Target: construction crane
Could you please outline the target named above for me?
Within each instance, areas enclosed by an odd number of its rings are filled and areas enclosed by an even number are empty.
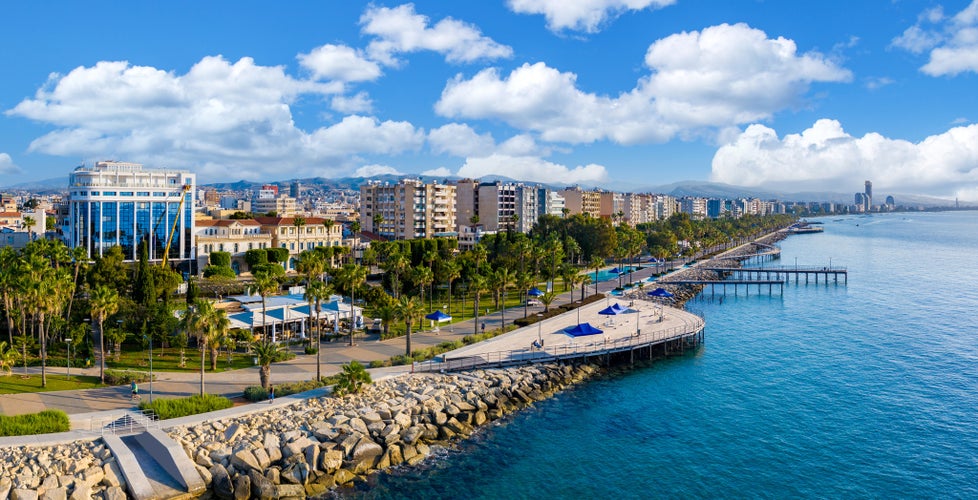
[[[180,200],[176,216],[171,227],[164,250],[161,263],[162,267],[166,268],[169,250],[182,212],[182,207],[186,199],[186,194],[192,189],[192,185],[183,185],[182,187]]]

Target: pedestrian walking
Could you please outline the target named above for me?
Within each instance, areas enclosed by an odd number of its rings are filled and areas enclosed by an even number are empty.
[[[140,398],[138,391],[138,386],[136,381],[135,380],[131,382],[131,400],[139,400]]]
[[[269,392],[268,394],[269,400],[269,404],[273,404],[275,396],[275,391],[274,386],[270,386]]]

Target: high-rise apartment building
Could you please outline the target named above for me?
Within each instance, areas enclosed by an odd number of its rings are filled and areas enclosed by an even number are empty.
[[[864,211],[869,212],[872,207],[872,200],[873,196],[872,191],[872,183],[869,179],[864,182],[864,201],[863,199],[864,207]]]
[[[162,259],[166,245],[170,244],[167,259],[171,262],[191,260],[193,256],[195,188],[196,177],[194,173],[181,170],[144,168],[141,164],[115,161],[101,161],[91,167],[79,166],[69,176],[68,219],[66,238],[70,247],[80,246],[85,248],[89,257],[100,255],[113,246],[120,245],[126,260],[137,260],[138,245],[143,241],[149,242],[149,257],[153,260]]]
[[[557,192],[540,186],[537,190],[537,202],[538,204],[537,217],[548,215],[562,217],[565,206],[565,199]]]
[[[559,194],[564,197],[566,207],[571,215],[578,214],[587,214],[596,218],[601,216],[601,191],[586,191],[576,186],[574,187],[559,191]]]
[[[427,184],[415,179],[404,179],[395,184],[375,182],[360,185],[361,199],[360,221],[363,230],[391,239],[409,239],[456,235],[456,186],[432,182]]]

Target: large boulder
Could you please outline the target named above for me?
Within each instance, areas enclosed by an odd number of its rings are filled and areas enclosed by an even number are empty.
[[[249,475],[241,474],[234,479],[234,494],[235,500],[248,500],[251,496],[251,481]]]
[[[248,474],[250,479],[251,497],[262,500],[267,500],[275,498],[276,491],[275,488],[275,484],[258,471],[256,470],[251,470]]]
[[[234,490],[234,486],[230,476],[226,468],[220,464],[216,464],[209,469],[212,479],[211,488],[215,496],[223,500],[235,500]]]
[[[321,454],[321,459],[320,470],[327,472],[334,472],[342,466],[344,454],[341,450],[334,449],[325,452]]]
[[[383,448],[365,436],[355,447],[352,453],[351,459],[355,462],[359,462],[365,459],[379,456],[383,454]]]
[[[263,470],[263,468],[250,449],[242,449],[233,454],[231,458],[231,465],[244,474],[246,474],[251,470]]]

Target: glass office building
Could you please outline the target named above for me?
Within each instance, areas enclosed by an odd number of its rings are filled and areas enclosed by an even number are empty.
[[[185,171],[144,168],[141,164],[111,161],[97,162],[93,167],[79,166],[69,176],[68,225],[67,240],[72,248],[79,246],[86,248],[89,257],[99,256],[113,246],[120,245],[126,260],[137,260],[139,243],[149,241],[149,255],[151,260],[161,260],[172,230],[173,234],[167,258],[169,262],[190,261],[193,256],[195,174]]]

